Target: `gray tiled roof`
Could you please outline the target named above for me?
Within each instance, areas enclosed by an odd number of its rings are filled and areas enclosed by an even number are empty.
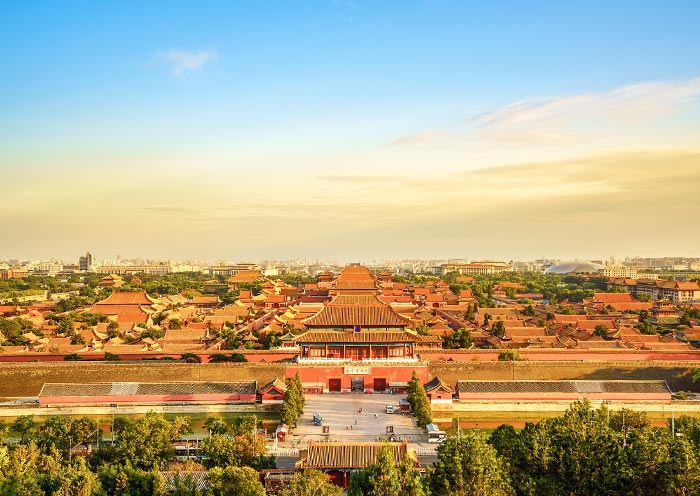
[[[72,383],[45,383],[39,396],[136,396],[145,395],[190,395],[213,394],[255,394],[257,390],[257,381],[236,381],[234,382],[183,382],[161,383],[125,382],[103,383],[88,383],[84,384]]]
[[[532,392],[543,393],[644,393],[648,394],[671,393],[665,381],[661,380],[637,381],[610,380],[602,381],[568,380],[538,381],[525,381],[458,381],[456,387],[458,393],[528,393]]]

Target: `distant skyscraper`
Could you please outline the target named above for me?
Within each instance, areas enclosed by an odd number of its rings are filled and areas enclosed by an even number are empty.
[[[79,260],[80,271],[86,272],[88,271],[92,271],[93,269],[93,258],[91,252],[87,251],[85,256],[81,256]]]

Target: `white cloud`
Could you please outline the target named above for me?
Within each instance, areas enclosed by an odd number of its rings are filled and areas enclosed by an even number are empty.
[[[620,149],[638,146],[648,146],[650,137],[660,146],[688,146],[677,140],[687,138],[688,126],[679,128],[680,133],[670,133],[661,120],[670,114],[697,114],[697,105],[690,105],[692,100],[700,101],[700,77],[683,80],[651,81],[627,85],[600,92],[588,92],[574,95],[536,98],[515,102],[468,120],[469,126],[468,130],[457,128],[439,131],[431,130],[393,140],[393,145],[434,145],[445,148],[461,147],[468,145],[500,153],[503,148],[513,150],[520,146],[526,146],[529,151],[535,146],[556,147],[569,147],[573,145],[589,146],[588,152],[609,149],[611,143]]]
[[[700,96],[700,77],[688,80],[647,82],[623,86],[604,92],[592,92],[569,96],[533,99],[512,103],[492,112],[480,116],[470,121],[484,129],[504,129],[525,127],[531,130],[533,126],[539,129],[554,129],[558,127],[592,123],[609,120],[646,118],[653,117],[672,111],[674,107],[692,97]]]
[[[218,53],[213,50],[188,51],[182,50],[173,50],[158,53],[159,57],[170,65],[170,71],[172,76],[176,78],[180,78],[188,72],[195,71],[202,68],[207,63],[218,58]]]

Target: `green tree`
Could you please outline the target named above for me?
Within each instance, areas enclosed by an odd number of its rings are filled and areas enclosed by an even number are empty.
[[[304,410],[305,399],[303,393],[303,389],[299,372],[297,371],[294,377],[287,380],[287,390],[285,393],[280,413],[281,417],[282,423],[292,426],[297,422],[302,415]]]
[[[228,433],[229,427],[225,420],[220,417],[207,417],[203,425],[207,429],[211,435],[222,435]]]
[[[506,331],[504,322],[500,320],[496,320],[493,324],[491,328],[491,333],[495,336],[499,337],[503,337],[505,335],[505,331]]]
[[[424,426],[432,422],[432,418],[431,405],[424,388],[416,372],[414,370],[412,377],[407,386],[407,399],[411,407],[413,415],[416,419],[419,426]]]
[[[136,469],[128,464],[124,465],[114,464],[103,464],[98,468],[97,475],[105,494],[112,496],[144,496],[149,495],[158,496],[162,496],[166,494],[164,483],[157,471],[145,471]]]
[[[127,460],[135,468],[148,471],[165,467],[167,463],[175,454],[171,441],[190,430],[189,419],[179,417],[170,422],[163,415],[155,412],[149,412],[143,417],[132,419],[121,417],[115,423],[116,443],[112,446],[102,446],[99,451],[113,451],[113,453],[100,453],[101,456],[118,460]]]
[[[348,491],[348,496],[380,496],[392,494],[411,496],[423,496],[427,494],[419,473],[414,466],[413,460],[406,456],[397,462],[394,457],[392,448],[388,445],[381,448],[377,454],[376,462],[365,469],[357,471],[352,474]]]
[[[185,361],[187,363],[201,363],[202,361],[201,357],[198,355],[194,353],[183,353],[181,356],[181,360]]]
[[[523,310],[523,315],[529,317],[534,317],[536,314],[534,309],[532,305],[530,304],[531,305],[527,305]]]
[[[487,443],[483,436],[476,433],[472,436],[463,436],[459,439],[450,437],[438,447],[438,460],[434,465],[434,469],[428,472],[428,485],[432,494],[459,496],[509,496],[515,494],[504,461],[498,457],[495,449]]]
[[[210,488],[211,494],[215,496],[265,496],[265,490],[259,479],[259,473],[252,468],[246,467],[229,466],[224,468],[220,467],[214,467],[208,473],[206,479]]]
[[[313,469],[305,469],[305,470],[295,473],[288,486],[277,492],[278,496],[339,496],[343,492],[341,488],[331,483],[327,474],[321,471]]]
[[[521,361],[522,359],[517,350],[512,349],[504,350],[499,352],[498,361]]]
[[[607,326],[603,324],[599,324],[595,326],[593,334],[595,336],[607,338],[608,337],[608,333],[609,331]]]
[[[17,417],[11,424],[9,429],[20,437],[20,442],[25,444],[34,439],[38,430],[38,425],[34,420],[32,415],[25,415]]]
[[[200,453],[205,456],[204,463],[206,467],[249,466],[256,468],[275,468],[275,459],[266,455],[266,442],[264,437],[257,436],[257,417],[253,414],[237,420],[234,424],[227,427],[224,433],[213,433],[210,437],[203,440],[200,446]],[[209,424],[220,432],[225,427],[219,423],[213,423]]]

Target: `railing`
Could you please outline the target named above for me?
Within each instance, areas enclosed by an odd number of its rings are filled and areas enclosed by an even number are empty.
[[[280,456],[290,456],[290,457],[299,455],[299,450],[295,448],[268,448],[267,452],[269,455]]]
[[[420,456],[423,455],[428,455],[426,456],[434,455],[438,452],[436,447],[415,447],[416,455]]]

